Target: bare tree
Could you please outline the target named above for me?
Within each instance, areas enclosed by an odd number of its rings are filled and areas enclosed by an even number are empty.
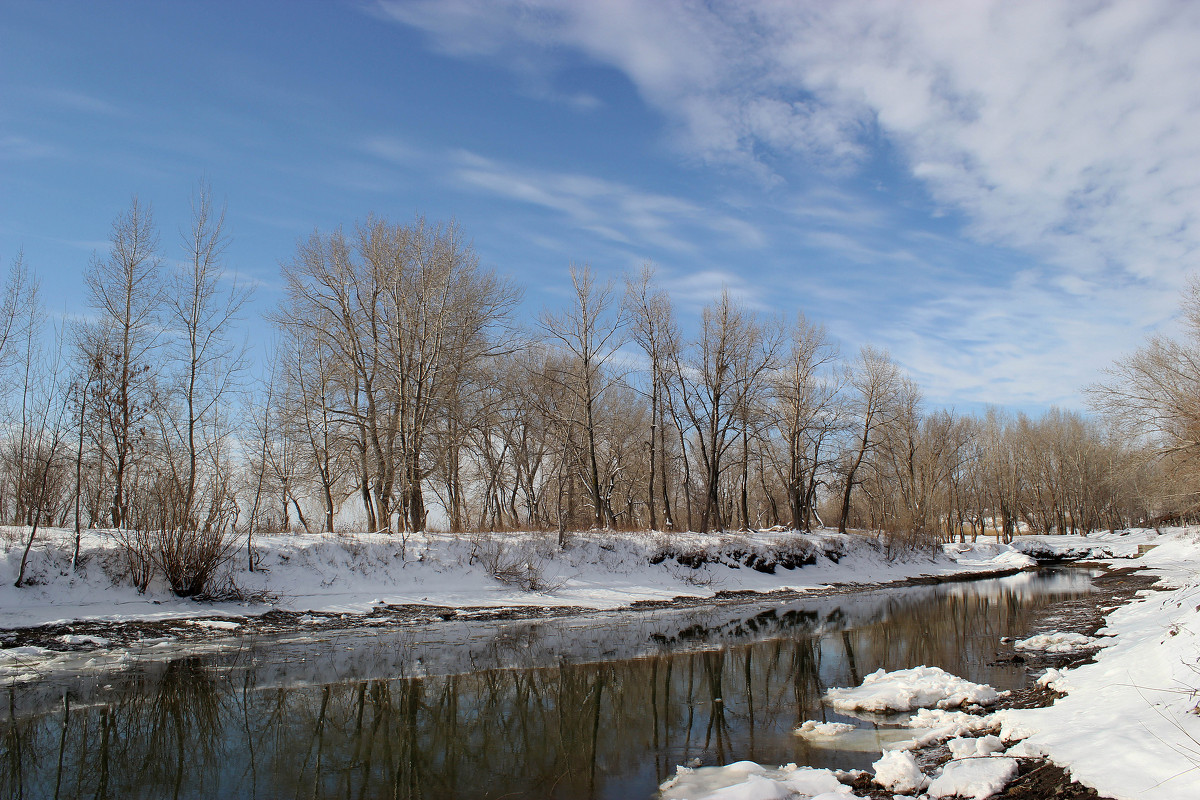
[[[864,461],[878,446],[881,432],[894,416],[901,383],[900,371],[887,353],[865,345],[860,351],[858,362],[849,380],[851,391],[850,408],[856,420],[856,433],[853,448],[848,454],[843,478],[844,482],[839,531],[845,534],[850,513],[851,496]]]
[[[1200,449],[1200,278],[1193,278],[1182,300],[1184,331],[1179,339],[1156,334],[1134,353],[1120,359],[1108,371],[1107,379],[1088,388],[1089,402],[1128,438],[1148,442],[1152,453],[1170,478],[1171,492],[1163,506],[1193,514],[1200,507]]]
[[[843,374],[828,369],[838,357],[838,349],[829,340],[824,327],[810,322],[801,312],[791,328],[787,351],[778,368],[771,376],[771,391],[773,396],[774,424],[783,440],[785,452],[783,475],[792,527],[798,530],[811,530],[811,519],[815,512],[819,470],[827,465],[828,456],[823,456],[824,449],[841,423],[836,399],[843,383]]]
[[[224,232],[225,209],[214,207],[211,189],[202,182],[191,199],[191,225],[180,235],[187,259],[171,276],[164,294],[168,323],[174,326],[175,336],[169,348],[170,358],[178,367],[172,394],[183,412],[169,414],[169,431],[182,445],[188,459],[182,475],[176,475],[182,496],[180,525],[193,530],[198,526],[195,511],[199,466],[206,458],[203,430],[220,413],[245,369],[245,348],[232,341],[232,327],[251,294],[251,289],[234,281],[227,283],[223,257],[229,241]]]
[[[159,241],[150,210],[135,197],[127,211],[113,222],[110,253],[105,258],[95,257],[85,277],[92,305],[100,317],[99,324],[113,327],[111,349],[104,354],[104,366],[109,375],[107,390],[100,399],[112,445],[112,500],[110,513],[113,526],[119,528],[124,524],[129,502],[127,480],[144,420],[150,412],[155,399],[155,375],[151,368],[152,354],[158,345],[161,322],[162,291],[160,277]]]
[[[286,327],[302,330],[325,345],[347,391],[339,416],[357,429],[365,506],[377,529],[390,529],[397,510],[402,527],[413,531],[425,526],[424,482],[434,468],[428,457],[436,419],[456,385],[469,371],[466,365],[509,348],[496,333],[504,327],[519,294],[511,284],[480,268],[475,251],[456,224],[431,224],[420,218],[405,226],[371,218],[358,227],[353,248],[340,231],[324,237],[317,232],[299,245],[295,259],[284,267],[288,296],[277,318]]]
[[[753,315],[735,302],[725,289],[718,300],[703,309],[699,336],[683,357],[675,359],[673,377],[679,388],[678,401],[696,438],[705,489],[700,525],[701,530],[724,529],[726,522],[721,507],[720,484],[728,453],[738,440],[739,425],[745,426],[747,408],[765,385],[765,381],[775,362],[780,339],[773,331],[764,329]]]
[[[550,342],[571,356],[561,365],[565,368],[549,376],[575,397],[582,412],[581,424],[586,451],[587,485],[594,512],[593,526],[600,528],[611,520],[612,510],[605,505],[600,483],[600,472],[597,459],[597,413],[601,398],[618,379],[607,368],[623,341],[626,320],[623,309],[615,304],[612,282],[597,286],[594,274],[589,266],[578,267],[571,265],[570,272],[574,293],[572,306],[560,313],[544,312],[541,321],[542,328]]]
[[[665,410],[670,364],[678,347],[679,337],[675,327],[670,299],[666,292],[654,287],[654,269],[647,263],[636,278],[627,278],[625,301],[629,316],[631,337],[644,352],[649,360],[650,387],[648,392],[650,404],[649,437],[647,442],[648,464],[646,499],[650,529],[658,529],[655,492],[657,479],[661,494],[665,529],[669,530],[675,527],[671,507],[666,468],[666,437]]]

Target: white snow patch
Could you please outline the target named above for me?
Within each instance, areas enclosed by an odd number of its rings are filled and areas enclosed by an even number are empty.
[[[111,643],[111,639],[103,637],[89,635],[71,634],[64,634],[55,638],[64,644],[71,645],[91,645],[99,647],[108,647]]]
[[[942,772],[928,787],[927,793],[930,798],[959,797],[983,800],[1003,790],[1018,773],[1018,764],[1015,759],[1003,757],[976,757],[951,761],[944,765]]]
[[[928,779],[922,772],[911,752],[900,750],[893,750],[884,753],[882,757],[872,764],[876,781],[886,789],[900,794],[912,794],[925,788],[929,783]]]
[[[1005,750],[1004,744],[998,736],[989,734],[981,737],[961,737],[950,740],[947,744],[953,759],[970,758],[980,756],[990,756]]]
[[[988,705],[995,703],[1002,695],[991,686],[973,683],[936,667],[921,666],[889,672],[880,669],[865,678],[859,687],[829,689],[824,698],[834,708],[840,711],[866,711],[878,713],[910,711],[919,708],[951,708],[969,704]]]
[[[237,622],[220,620],[200,619],[185,620],[189,624],[199,627],[217,630],[235,630],[241,627],[243,623]]]

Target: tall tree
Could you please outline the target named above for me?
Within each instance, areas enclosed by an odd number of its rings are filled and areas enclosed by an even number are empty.
[[[550,376],[576,398],[582,415],[580,422],[585,446],[587,487],[593,507],[595,528],[604,527],[612,516],[612,510],[606,506],[601,490],[597,450],[598,411],[602,396],[616,383],[617,377],[607,368],[624,339],[626,319],[623,309],[615,303],[612,281],[598,285],[591,267],[571,265],[570,275],[574,292],[571,305],[562,312],[543,312],[541,326],[551,344],[569,354],[569,358],[560,364],[565,368]]]
[[[128,210],[116,218],[112,227],[110,252],[104,257],[94,257],[85,278],[91,304],[99,317],[97,325],[111,327],[110,349],[102,357],[109,379],[106,392],[100,399],[112,446],[110,453],[113,485],[110,517],[113,527],[122,528],[128,517],[129,490],[127,479],[137,453],[137,439],[145,434],[141,427],[155,400],[155,374],[152,368],[153,354],[160,342],[162,307],[161,262],[158,233],[154,225],[150,208],[134,197]]]
[[[726,522],[720,503],[720,483],[730,449],[738,442],[739,425],[746,425],[745,410],[764,388],[766,379],[775,362],[780,339],[774,328],[766,329],[725,290],[717,300],[703,309],[699,334],[685,355],[674,360],[673,378],[679,388],[678,399],[688,423],[694,432],[703,472],[705,495],[700,524],[701,530],[724,529]]]
[[[175,478],[182,498],[180,524],[189,529],[196,529],[195,506],[200,463],[206,459],[208,448],[216,444],[213,436],[206,437],[204,428],[219,416],[245,369],[245,348],[234,341],[232,328],[253,290],[234,281],[227,282],[223,258],[229,241],[224,232],[225,209],[215,207],[210,187],[202,182],[191,199],[191,225],[180,235],[186,259],[171,275],[164,295],[168,324],[175,328],[169,352],[176,366],[175,385],[170,388],[183,414],[171,414],[171,429],[186,453],[187,461],[182,475]]]
[[[859,359],[849,380],[852,393],[849,400],[851,410],[856,420],[856,432],[854,442],[848,455],[845,471],[839,532],[845,533],[850,512],[851,496],[864,461],[879,445],[882,431],[898,412],[897,403],[901,386],[901,373],[888,354],[869,345],[860,349]]]
[[[801,312],[791,328],[786,350],[777,369],[770,375],[775,426],[784,443],[783,481],[786,491],[792,527],[798,530],[810,530],[816,502],[817,474],[823,465],[822,452],[840,421],[835,400],[841,387],[839,376],[830,372],[829,368],[838,356],[838,350],[829,340],[824,327],[810,322]]]
[[[655,492],[657,479],[660,490],[664,517],[664,526],[667,530],[674,528],[667,479],[665,451],[666,445],[665,407],[667,391],[668,367],[679,344],[670,299],[666,292],[654,286],[654,269],[647,263],[636,278],[627,279],[625,301],[629,316],[631,337],[643,351],[649,361],[649,400],[651,409],[648,441],[647,506],[650,529],[658,529]]]

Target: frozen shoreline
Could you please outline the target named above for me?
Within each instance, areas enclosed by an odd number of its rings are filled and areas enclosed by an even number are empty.
[[[880,784],[895,797],[933,798],[950,795],[980,798],[1006,795],[1006,786],[1018,776],[1018,763],[1052,764],[1067,774],[1044,787],[1057,792],[1055,781],[1074,781],[1112,800],[1188,800],[1200,796],[1200,592],[1200,532],[1181,529],[1153,539],[1154,549],[1144,553],[1136,565],[1158,580],[1152,589],[1139,589],[1133,598],[1109,611],[1095,637],[1051,629],[1011,645],[1019,653],[1039,652],[1061,657],[1069,653],[1094,653],[1094,657],[1067,669],[1046,668],[1033,689],[1061,694],[1050,706],[1009,708],[969,717],[975,730],[953,730],[947,743],[949,761],[925,762],[942,737],[915,746],[925,754],[915,759],[902,742],[875,763],[876,775],[835,773],[841,783],[822,783],[820,798],[857,798],[857,791],[878,792]],[[664,798],[683,786],[703,787],[702,793],[686,792],[691,800],[773,797],[808,798],[821,770],[740,762],[691,774],[690,769],[664,784]],[[870,677],[859,689],[830,689],[831,698],[864,695],[863,708],[883,702],[867,684],[877,681],[902,698],[921,694],[911,675],[923,668]],[[1063,558],[1092,550],[1074,543],[1041,540],[1037,548],[1069,547]],[[1013,796],[1032,797],[1027,787]]]
[[[554,534],[524,533],[466,536],[365,534],[261,536],[253,541],[258,570],[247,571],[245,548],[235,554],[222,581],[252,599],[199,601],[174,597],[160,578],[140,595],[124,577],[124,554],[110,533],[90,531],[84,535],[80,572],[70,572],[71,531],[51,529],[38,534],[26,574],[31,586],[13,587],[21,552],[12,528],[0,557],[0,631],[79,622],[147,622],[186,618],[252,618],[275,611],[342,615],[368,615],[389,607],[427,607],[439,609],[613,609],[660,603],[710,599],[724,593],[808,592],[842,586],[878,585],[907,580],[931,580],[1013,572],[1036,563],[1016,547],[988,542],[949,546],[935,557],[921,552],[887,556],[870,537],[822,532],[810,534],[632,534],[601,532],[572,534],[569,547],[559,550]]]

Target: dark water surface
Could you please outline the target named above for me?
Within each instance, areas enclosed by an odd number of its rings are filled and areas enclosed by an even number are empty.
[[[1025,685],[1025,673],[1019,665],[992,665],[1001,636],[1027,636],[1032,615],[1049,604],[1090,591],[1089,572],[1065,569],[969,583],[877,591],[804,600],[638,613],[612,613],[538,622],[454,622],[417,628],[263,637],[173,657],[146,651],[137,659],[86,664],[40,681],[0,687],[0,798],[649,798],[678,765],[697,759],[707,766],[741,759],[845,768],[865,767],[879,755],[870,730],[846,740],[859,751],[822,749],[790,733],[804,719],[848,720],[822,707],[820,697],[828,687],[856,685],[871,671],[929,665],[1003,689]]]

